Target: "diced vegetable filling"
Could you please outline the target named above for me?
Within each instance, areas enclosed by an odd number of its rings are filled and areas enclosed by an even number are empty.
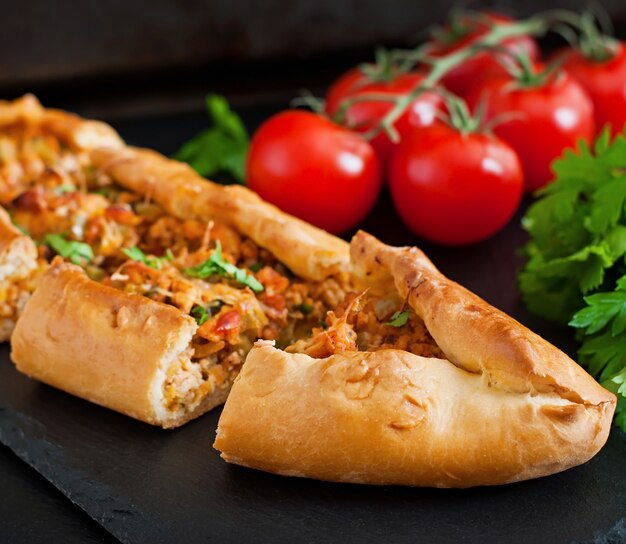
[[[13,130],[0,137],[0,202],[8,210],[15,224],[39,243],[40,273],[56,254],[82,267],[92,279],[126,292],[140,295],[173,306],[194,317],[199,326],[190,347],[167,371],[163,394],[170,410],[192,409],[217,388],[229,386],[256,339],[275,340],[278,346],[322,358],[338,352],[395,348],[430,357],[444,357],[416,313],[397,303],[347,291],[346,284],[334,277],[316,283],[296,277],[273,255],[226,224],[173,217],[147,196],[130,192],[91,165],[87,154],[73,152],[51,136]],[[19,289],[33,292],[37,281],[31,280],[3,293],[2,315],[9,313],[7,298],[17,298]],[[23,301],[14,301],[15,312]]]
[[[299,340],[286,349],[290,352],[305,353],[313,357],[322,358],[338,353],[349,351],[376,351],[382,349],[397,349],[407,351],[425,357],[446,358],[428,331],[424,323],[411,308],[392,299],[378,298],[364,292],[360,294],[349,292],[344,300],[336,309],[329,311],[325,320],[313,330],[310,338]]]

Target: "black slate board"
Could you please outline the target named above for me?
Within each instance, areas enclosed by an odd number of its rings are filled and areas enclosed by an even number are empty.
[[[606,447],[590,463],[555,476],[506,486],[458,491],[356,486],[283,478],[224,464],[211,447],[219,414],[219,409],[175,431],[162,431],[65,394],[18,374],[10,363],[8,345],[0,347],[0,440],[121,541],[135,543],[184,542],[294,542],[338,542],[348,540],[371,542],[592,543],[626,543],[626,434],[614,429]],[[525,312],[515,291],[515,275],[520,262],[517,250],[525,237],[515,221],[502,233],[485,243],[456,251],[421,244],[443,271],[570,352],[573,347],[570,334],[534,319]],[[203,117],[191,115],[116,124],[131,143],[156,147],[168,153],[203,124]],[[385,196],[364,226],[387,242],[396,244],[419,243],[398,222]]]
[[[2,487],[0,494],[0,542],[36,544],[49,544],[53,542],[63,542],[63,544],[114,544],[120,542],[81,510],[75,506],[49,482],[44,479],[6,447],[0,444],[0,480]]]

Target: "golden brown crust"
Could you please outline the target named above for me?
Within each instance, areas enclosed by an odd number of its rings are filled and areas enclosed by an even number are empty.
[[[20,371],[57,388],[144,421],[167,427],[176,426],[188,418],[171,418],[163,410],[162,385],[167,365],[186,350],[197,327],[195,321],[175,308],[138,295],[131,295],[88,279],[82,269],[68,263],[52,264],[43,277],[13,332],[11,357]]]
[[[287,214],[261,199],[253,192],[242,186],[221,186],[202,178],[189,166],[166,158],[156,152],[146,149],[126,148],[121,150],[109,149],[96,149],[91,154],[94,164],[113,177],[122,185],[136,192],[149,195],[170,213],[178,217],[206,220],[215,219],[231,225],[262,247],[268,250],[296,274],[306,279],[321,280],[331,275],[347,274],[349,266],[349,246],[345,241]]]
[[[372,236],[361,231],[354,237],[351,248],[354,273],[374,289],[388,290],[390,278],[401,297],[408,300],[409,304],[424,321],[430,333],[451,362],[471,372],[484,373],[493,387],[520,393],[553,391],[574,402],[596,405],[605,402],[615,402],[615,396],[603,388],[578,365],[560,350],[516,321],[439,272],[428,258],[418,248],[393,248],[381,243]]]
[[[59,388],[148,422],[167,426],[178,425],[224,402],[230,383],[216,389],[198,405],[171,421],[156,413],[155,401],[147,398],[146,393],[167,352],[152,347],[160,344],[132,318],[126,328],[110,327],[111,315],[124,307],[139,319],[148,311],[175,316],[187,323],[196,323],[191,318],[172,307],[164,307],[148,299],[105,288],[89,280],[70,265],[55,267],[48,273],[28,307],[14,344],[14,357],[20,370]],[[32,95],[12,102],[0,102],[0,127],[24,123],[53,133],[67,145],[78,150],[100,149],[91,153],[94,164],[128,189],[153,198],[169,212],[180,218],[216,219],[230,224],[272,252],[295,272],[306,278],[321,279],[334,274],[344,274],[349,260],[348,246],[345,242],[281,212],[246,189],[223,187],[202,179],[188,166],[168,159],[153,151],[127,148],[108,125],[56,110],[44,109]],[[181,328],[180,323],[169,323],[161,319],[153,333],[163,339]],[[55,331],[56,342],[46,334],[52,327]],[[87,302],[80,302],[76,294],[80,292]],[[116,371],[112,374],[106,374],[111,367]]]
[[[105,146],[113,148],[123,147],[124,143],[114,129],[105,123],[83,119],[76,115],[58,110],[43,108],[35,96],[29,94],[11,101],[0,100],[0,130],[19,124],[38,130],[51,133],[67,146],[77,151],[85,151],[91,148]],[[5,211],[0,206],[0,292],[2,287],[7,288],[9,282],[17,282],[23,279],[37,267],[36,247],[32,240],[13,227]],[[16,300],[20,307],[15,309],[15,315],[11,316],[6,315],[0,316],[0,342],[8,340],[22,307],[29,296],[29,292],[23,292]]]
[[[302,354],[288,354],[267,346],[252,349],[222,413],[215,446],[227,461],[273,472],[346,482],[451,487],[500,484],[551,474],[588,461],[607,440],[616,400],[562,352],[437,271],[423,253],[414,248],[392,248],[361,232],[352,241],[351,250],[354,272],[372,292],[388,295],[392,285],[423,320],[447,359],[423,358],[400,350],[342,353],[326,359],[312,359]]]
[[[29,94],[12,101],[0,101],[0,127],[6,127],[20,122],[33,126],[38,126],[43,130],[51,132],[67,145],[78,150],[86,150],[101,146],[115,148],[122,148],[125,144],[114,129],[105,123],[99,121],[87,120],[73,114],[60,110],[43,108],[35,96]]]
[[[304,476],[333,481],[442,487],[464,487],[501,484],[551,474],[585,462],[606,442],[613,407],[605,402],[597,413],[553,394],[520,395],[489,388],[482,376],[462,370],[445,360],[423,358],[403,351],[391,350],[339,354],[326,359],[314,359],[302,354],[289,354],[270,347],[257,347],[251,351],[221,415],[215,445],[226,461],[285,475]]]

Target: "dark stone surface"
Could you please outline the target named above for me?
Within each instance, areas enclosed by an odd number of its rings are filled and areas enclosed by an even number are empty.
[[[0,440],[118,539],[130,543],[263,541],[268,542],[338,542],[348,540],[363,542],[397,542],[564,543],[571,542],[626,543],[626,435],[614,429],[606,447],[590,463],[548,478],[499,487],[454,491],[355,486],[279,477],[225,464],[211,447],[220,410],[215,411],[175,431],[162,431],[37,383],[16,372],[8,358],[9,348],[0,346]],[[435,248],[422,243],[403,228],[385,196],[363,226],[388,243],[421,245],[444,272],[572,353],[572,335],[530,317],[521,304],[514,284],[520,262],[519,247],[525,238],[517,217],[503,232],[485,243],[462,249]],[[129,142],[154,147],[168,153],[205,124],[202,114],[116,122],[116,126]],[[30,542],[4,519],[0,521],[0,541]],[[242,112],[252,127],[272,111],[256,109]],[[7,480],[3,498],[20,491],[22,478]]]
[[[0,446],[0,480],[2,489],[0,493],[0,542],[7,543],[49,544],[55,542],[67,544],[110,544],[118,541],[87,515],[73,504],[58,490],[50,483],[37,474],[35,470],[20,460],[14,453],[4,446]]]
[[[626,435],[614,430],[606,447],[588,464],[554,476],[513,485],[457,491],[429,490],[335,484],[275,476],[225,464],[211,447],[220,410],[215,411],[175,431],[161,431],[35,382],[17,373],[7,359],[7,347],[0,349],[0,442],[8,446],[121,541],[137,543],[204,542],[293,542],[339,542],[353,539],[360,542],[405,542],[454,543],[458,542],[509,543],[625,542],[626,536]],[[601,540],[615,532],[615,539]]]

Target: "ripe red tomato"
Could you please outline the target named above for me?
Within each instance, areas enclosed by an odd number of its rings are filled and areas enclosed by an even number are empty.
[[[331,86],[327,95],[325,109],[331,118],[337,111],[342,101],[349,97],[372,93],[387,95],[394,97],[405,95],[415,89],[422,82],[424,75],[415,72],[397,76],[389,81],[372,81],[360,69],[356,68],[347,72]],[[443,109],[443,100],[438,94],[431,92],[425,92],[413,101],[402,116],[397,120],[394,126],[398,131],[401,138],[416,127],[428,126],[434,123],[437,117],[437,111]],[[362,101],[354,104],[347,110],[344,125],[360,132],[365,132],[377,125],[393,106],[393,102],[377,101]],[[388,163],[391,153],[395,145],[390,139],[386,133],[379,133],[371,142],[379,157],[382,167]]]
[[[620,41],[616,45],[616,50],[611,58],[600,61],[586,58],[578,49],[568,48],[556,54],[563,59],[563,66],[572,77],[583,87],[590,97],[594,106],[596,128],[599,133],[607,123],[611,124],[613,134],[621,133],[626,123],[626,44]]]
[[[516,151],[523,165],[526,191],[531,192],[548,183],[553,177],[550,166],[554,159],[560,156],[565,148],[574,148],[580,139],[589,142],[594,136],[593,106],[586,92],[566,72],[556,72],[546,77],[541,84],[526,86],[515,82],[510,76],[490,79],[480,88],[475,89],[468,97],[468,104],[474,109],[480,100],[486,99],[485,122],[502,116],[503,121],[494,128],[494,133],[509,144]]]
[[[359,135],[334,124],[327,119],[307,111],[293,110],[280,113],[267,120],[258,130],[252,139],[247,160],[247,184],[262,197],[285,211],[333,233],[342,233],[356,226],[369,212],[375,203],[381,184],[381,178],[378,160],[372,146]]]
[[[474,87],[492,76],[506,75],[506,71],[500,62],[508,60],[506,55],[485,51],[475,55],[446,74],[442,80],[442,84],[453,93],[463,97]],[[490,25],[469,16],[463,16],[453,25],[448,24],[444,28],[444,37],[440,39],[432,38],[426,50],[432,55],[438,57],[449,54],[473,43],[479,38],[488,32]],[[521,36],[504,41],[501,46],[514,53],[522,53],[528,55],[532,61],[538,61],[540,57],[540,50],[535,40],[529,36]],[[481,15],[492,24],[505,24],[513,22],[512,18],[498,13],[486,12]]]
[[[523,177],[520,163],[514,151],[505,143],[494,136],[477,133],[465,134],[442,123],[417,131],[398,145],[392,157],[390,169],[390,189],[397,211],[405,223],[414,233],[428,240],[447,245],[459,245],[477,242],[495,234],[510,220],[519,205],[523,189]]]

